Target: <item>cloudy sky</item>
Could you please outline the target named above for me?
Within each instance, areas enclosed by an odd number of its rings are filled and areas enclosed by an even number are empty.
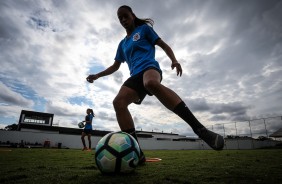
[[[152,18],[155,22],[154,28],[161,38],[170,45],[183,69],[183,77],[177,77],[176,72],[171,70],[170,61],[161,49],[157,48],[156,57],[160,64],[163,71],[163,84],[172,89],[181,96],[191,110],[202,123],[209,127],[213,125],[266,117],[282,116],[282,1],[276,0],[208,0],[142,0],[138,1],[128,0],[82,0],[78,1],[56,0],[1,0],[0,6],[0,123],[2,127],[18,122],[21,110],[28,110],[51,113],[55,115],[53,123],[60,126],[69,127],[77,127],[77,123],[84,119],[86,108],[93,108],[96,115],[93,125],[96,130],[119,130],[112,104],[114,98],[123,82],[130,76],[127,65],[123,64],[117,72],[111,75],[100,79],[91,84],[87,83],[85,79],[90,73],[95,73],[103,70],[113,63],[119,41],[125,36],[125,32],[119,23],[116,14],[118,7],[125,4],[130,5],[138,18]],[[190,127],[178,117],[162,106],[160,102],[154,97],[147,97],[141,106],[129,105],[137,130],[170,132],[186,135],[192,135]]]

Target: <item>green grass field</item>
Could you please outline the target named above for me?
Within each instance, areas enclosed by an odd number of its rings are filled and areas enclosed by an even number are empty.
[[[218,184],[223,183],[233,184],[270,183],[277,184],[282,182],[282,149],[246,150],[226,150],[218,152],[210,150],[152,151],[145,151],[146,157],[158,157],[163,160],[159,162],[150,162],[136,168],[134,172],[130,174],[114,175],[102,175],[95,165],[94,156],[94,151],[90,152],[84,152],[80,150],[72,149],[48,149],[0,148],[0,169],[1,173],[0,180],[0,184],[13,183],[34,183],[38,184],[51,183],[99,183],[106,184],[110,183],[127,184],[164,184],[177,183],[181,184],[198,183],[214,183]]]

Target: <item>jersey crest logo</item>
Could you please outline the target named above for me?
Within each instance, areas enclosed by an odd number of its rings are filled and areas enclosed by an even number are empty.
[[[138,32],[139,33],[135,33],[133,37],[133,41],[138,41],[140,38],[140,33]]]

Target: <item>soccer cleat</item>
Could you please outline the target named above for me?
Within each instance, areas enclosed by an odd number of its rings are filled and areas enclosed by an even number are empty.
[[[199,131],[195,133],[203,140],[212,148],[215,150],[222,150],[224,146],[224,138],[220,135],[213,132],[205,128],[202,128],[198,130]]]
[[[89,148],[85,147],[81,150],[84,151],[89,150],[87,149]]]
[[[144,165],[146,161],[146,158],[143,152],[141,150],[141,153],[139,159],[138,165]]]

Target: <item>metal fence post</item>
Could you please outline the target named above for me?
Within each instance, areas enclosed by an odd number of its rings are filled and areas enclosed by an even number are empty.
[[[249,123],[250,132],[252,143],[252,149],[254,149],[254,146],[252,133],[250,121],[248,121]]]
[[[225,131],[224,122],[223,125],[223,129],[224,133],[223,138],[225,137]],[[224,141],[225,145],[226,149],[227,149],[226,141],[225,143]]]
[[[240,149],[239,146],[239,141],[237,137],[238,137],[237,129],[236,122],[235,123],[236,137],[235,138],[237,139],[237,143],[238,149]]]
[[[266,119],[262,119],[264,120],[265,130],[266,136],[268,139],[268,134],[266,125],[265,120]]]

